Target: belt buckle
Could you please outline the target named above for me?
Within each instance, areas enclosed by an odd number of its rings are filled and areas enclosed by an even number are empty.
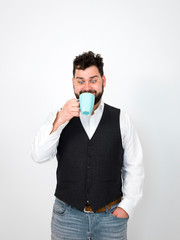
[[[89,213],[95,213],[92,211],[85,210],[86,208],[85,206],[84,208],[84,212]]]
[[[86,211],[84,207],[84,212],[88,213],[92,213],[92,211]]]

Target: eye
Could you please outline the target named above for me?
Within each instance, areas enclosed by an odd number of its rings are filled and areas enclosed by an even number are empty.
[[[96,83],[97,80],[91,80],[91,83]]]
[[[83,84],[83,81],[79,80],[81,81],[78,81],[79,84]]]

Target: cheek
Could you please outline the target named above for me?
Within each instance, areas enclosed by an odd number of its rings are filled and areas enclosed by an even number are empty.
[[[75,89],[78,93],[82,88],[81,86],[76,86]]]
[[[98,85],[96,88],[97,92],[101,92],[102,90],[102,85]]]
[[[79,87],[78,85],[73,85],[74,90],[77,91],[78,91]]]

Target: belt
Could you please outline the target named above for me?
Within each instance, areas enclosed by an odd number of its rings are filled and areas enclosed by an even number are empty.
[[[93,212],[91,213],[105,212],[106,210],[105,206],[101,208],[96,211],[93,211],[91,205],[88,203],[87,203],[84,209],[84,212]],[[118,199],[117,199],[112,202],[111,202],[108,204],[106,206],[108,210],[112,207],[111,206],[121,201],[121,198],[120,198]]]

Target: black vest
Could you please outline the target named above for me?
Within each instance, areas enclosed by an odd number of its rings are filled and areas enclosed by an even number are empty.
[[[91,204],[93,210],[95,211],[118,198],[122,196],[121,186],[122,188],[121,174],[121,170],[123,163],[123,155],[124,151],[122,145],[120,126],[120,109],[114,108],[104,103],[104,109],[102,117],[96,130],[91,139],[89,139],[82,125],[79,117],[75,117],[71,119],[60,135],[59,144],[57,148],[57,158],[58,162],[57,175],[57,183],[55,196],[61,199],[61,200],[82,211],[84,208],[87,201]]]

